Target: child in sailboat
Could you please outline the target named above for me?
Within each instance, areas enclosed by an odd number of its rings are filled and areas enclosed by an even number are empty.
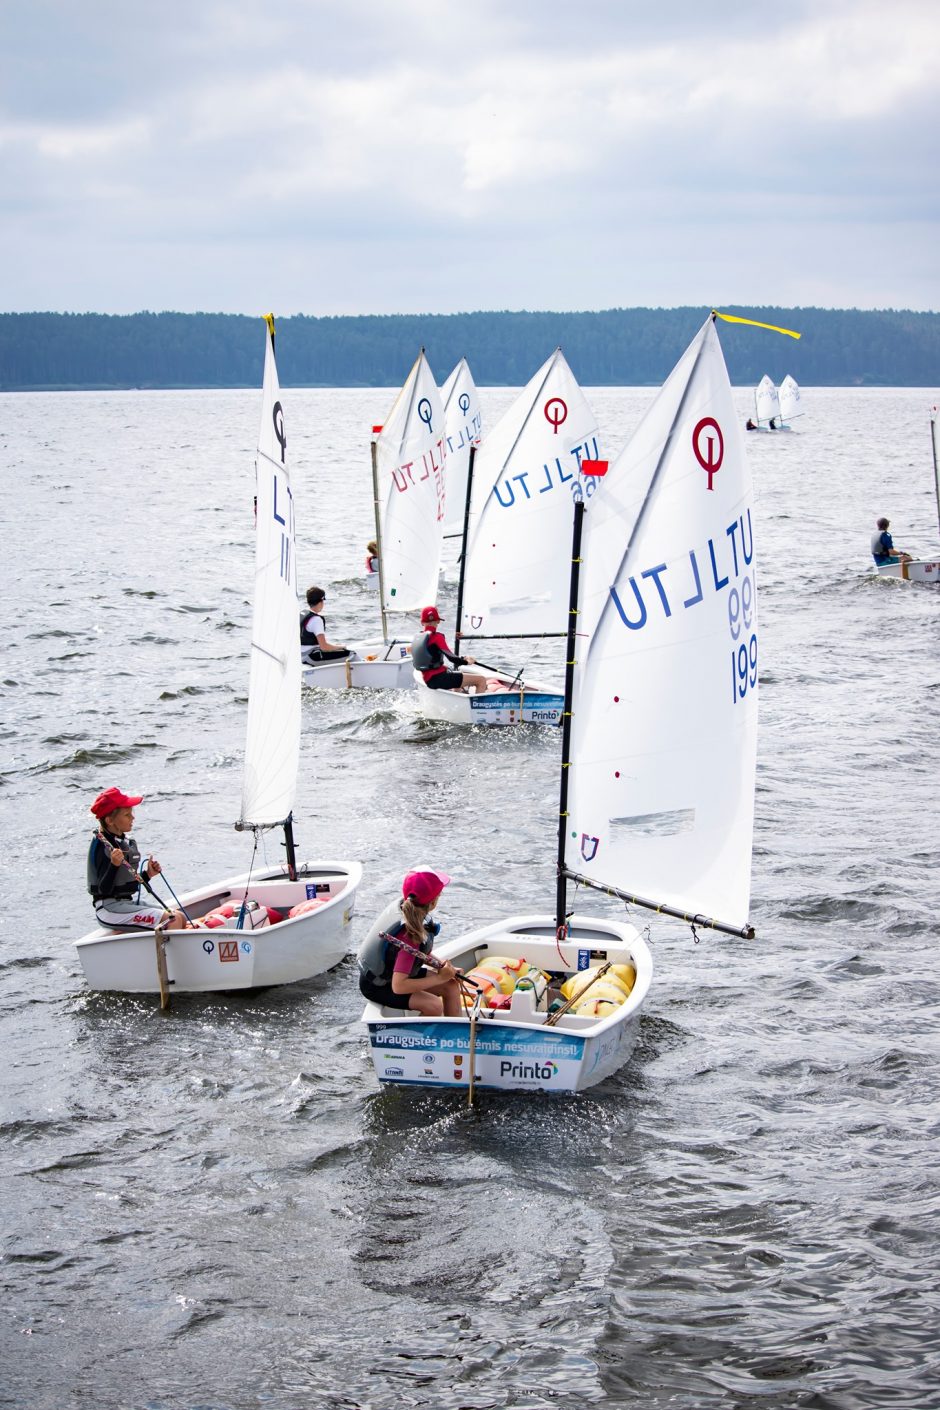
[[[166,909],[155,896],[143,901],[140,894],[148,881],[162,871],[160,863],[151,856],[141,866],[141,853],[134,838],[127,835],[134,822],[133,808],[143,801],[141,796],[129,796],[114,786],[99,794],[89,809],[100,822],[90,844],[87,861],[87,884],[94,903],[99,925],[126,930],[153,929],[159,924],[168,929],[187,929],[186,919],[179,911]]]
[[[367,553],[365,562],[366,572],[369,574],[377,574],[379,565],[377,541],[370,541],[367,545]]]
[[[434,961],[431,951],[441,926],[429,917],[450,879],[445,873],[422,869],[405,875],[402,885],[402,898],[384,911],[374,931],[361,945],[358,954],[360,992],[368,999],[385,1007],[416,1012],[429,1017],[457,1017],[463,1012],[458,981],[459,970],[449,963]]]
[[[413,640],[411,650],[414,666],[421,674],[426,685],[432,689],[467,689],[471,687],[483,693],[488,689],[487,677],[450,670],[445,667],[445,656],[454,666],[475,665],[473,658],[460,656],[451,651],[440,628],[442,620],[435,605],[422,608],[420,621],[422,629]]]
[[[300,615],[300,635],[303,661],[311,663],[329,660],[339,660],[352,655],[351,649],[330,643],[326,637],[325,628],[326,624],[322,609],[326,598],[324,590],[317,586],[311,586],[306,593],[308,610]]]
[[[911,561],[911,554],[894,547],[892,535],[888,532],[890,521],[885,517],[880,517],[877,521],[876,532],[871,535],[871,550],[874,561],[877,566],[896,564],[900,562]]]

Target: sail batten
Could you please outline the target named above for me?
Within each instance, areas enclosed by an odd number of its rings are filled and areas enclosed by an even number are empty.
[[[568,813],[564,863],[567,872],[620,894],[626,883],[669,914],[718,917],[738,934],[747,926],[756,752],[758,646],[754,532],[749,471],[718,335],[710,319],[678,363],[632,439],[586,506],[583,530],[578,658],[573,687]]]
[[[293,810],[299,761],[300,729],[300,654],[297,646],[298,618],[295,545],[296,533],[294,500],[286,452],[287,443],[274,351],[272,324],[267,325],[261,424],[256,461],[256,533],[253,616],[251,637],[248,714],[240,825],[266,827],[282,824]]]

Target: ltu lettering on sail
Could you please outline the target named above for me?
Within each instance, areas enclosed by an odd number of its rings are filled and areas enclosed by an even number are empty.
[[[406,492],[410,487],[421,483],[434,476],[436,484],[440,487],[446,455],[445,439],[441,437],[422,455],[420,465],[413,461],[404,462],[391,472],[396,489],[400,492]]]
[[[500,1077],[508,1075],[517,1078],[546,1081],[557,1075],[559,1069],[554,1062],[514,1063],[505,1059],[500,1061]]]
[[[750,508],[725,529],[724,537],[708,538],[706,550],[688,549],[687,559],[680,555],[671,567],[663,561],[627,578],[628,591],[619,592],[616,584],[610,587],[610,593],[623,624],[631,630],[641,630],[658,604],[665,618],[671,618],[675,607],[692,608],[713,592],[718,593],[727,587],[732,578],[738,579],[753,562],[754,550]]]
[[[501,507],[510,508],[516,501],[531,500],[573,480],[579,474],[582,460],[597,459],[599,455],[597,437],[591,437],[587,441],[570,448],[567,458],[556,457],[535,470],[525,470],[493,485],[493,493]]]

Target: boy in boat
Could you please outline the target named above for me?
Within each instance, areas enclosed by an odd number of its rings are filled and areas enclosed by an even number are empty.
[[[360,991],[366,998],[385,1007],[416,1012],[428,1017],[457,1017],[463,1012],[458,981],[460,971],[448,962],[431,961],[432,969],[423,957],[429,956],[441,926],[429,917],[450,877],[445,873],[423,870],[406,874],[402,886],[402,899],[396,904],[401,917],[362,943],[358,955]],[[395,945],[399,938],[404,944]]]
[[[322,610],[326,595],[323,589],[317,586],[311,586],[307,591],[308,611],[301,614],[300,627],[300,636],[304,662],[312,664],[323,661],[344,659],[352,654],[349,648],[333,644],[328,641],[325,632],[325,618]]]
[[[98,924],[122,930],[153,930],[159,924],[168,929],[187,928],[185,917],[178,911],[166,909],[158,899],[141,900],[141,888],[163,869],[152,855],[141,867],[141,855],[135,840],[127,835],[134,822],[133,808],[143,801],[142,797],[126,795],[119,788],[111,787],[98,795],[89,809],[100,823],[91,841],[87,862],[87,885],[93,899]]]
[[[888,531],[890,521],[884,517],[877,519],[877,529],[871,539],[871,550],[875,564],[879,566],[912,561],[909,553],[898,550],[894,547],[892,537]]]
[[[436,607],[430,606],[422,609],[420,618],[422,629],[412,641],[411,651],[415,669],[420,671],[426,685],[432,689],[467,690],[470,686],[481,692],[486,692],[488,685],[488,678],[446,669],[445,656],[454,666],[475,665],[473,658],[463,657],[452,652],[439,628],[442,620]]]

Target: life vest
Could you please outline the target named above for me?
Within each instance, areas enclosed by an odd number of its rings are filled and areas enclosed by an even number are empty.
[[[422,631],[415,636],[411,644],[411,652],[414,669],[419,671],[436,670],[442,669],[444,664],[443,654],[439,647],[430,645],[428,634]]]
[[[307,647],[319,647],[318,634],[308,629],[308,624],[314,617],[318,618],[323,624],[321,631],[324,636],[326,632],[325,618],[321,612],[315,613],[308,610],[300,615],[300,637],[301,645]]]
[[[137,877],[140,867],[141,855],[134,838],[117,836],[109,833],[102,827],[101,832],[107,840],[105,844],[97,831],[93,836],[87,859],[87,887],[95,903],[106,900],[123,899],[136,899],[141,887]],[[121,867],[114,867],[109,860],[109,850],[114,848],[120,849],[125,856]]]
[[[378,557],[370,554],[366,556],[365,564],[367,573],[378,573]]]
[[[871,550],[873,558],[876,564],[886,563],[893,555],[893,545],[890,535],[887,530],[877,530],[871,537]],[[889,542],[887,547],[883,541],[887,538]]]
[[[390,983],[400,949],[393,942],[394,937],[403,936],[409,945],[415,945],[414,940],[408,935],[403,921],[399,920],[367,938],[360,947],[357,956],[360,971],[377,983]],[[429,954],[440,928],[439,924],[427,918],[424,923],[425,936],[420,946],[423,955]],[[407,977],[416,978],[422,974],[424,967],[422,959],[415,957]]]

